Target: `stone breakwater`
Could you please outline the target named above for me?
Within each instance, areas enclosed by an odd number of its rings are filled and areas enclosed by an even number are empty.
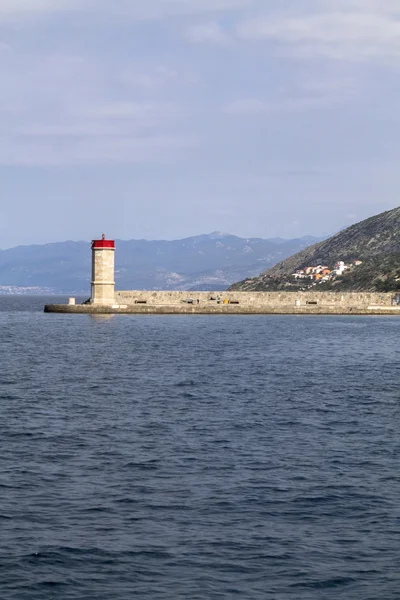
[[[400,314],[399,295],[393,294],[365,293],[343,293],[325,292],[321,293],[265,292],[179,292],[121,291],[115,293],[115,303],[111,305],[86,304],[76,305],[45,305],[45,312],[80,314],[243,314],[351,314],[355,315],[376,314]]]

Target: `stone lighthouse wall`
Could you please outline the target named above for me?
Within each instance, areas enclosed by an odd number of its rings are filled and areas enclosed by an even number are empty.
[[[92,270],[91,293],[91,303],[99,305],[113,305],[115,293],[114,270],[115,251],[113,247],[108,247],[100,243],[104,240],[97,241],[92,242]]]

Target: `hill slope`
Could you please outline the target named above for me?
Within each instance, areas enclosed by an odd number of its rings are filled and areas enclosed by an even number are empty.
[[[400,207],[365,220],[342,231],[327,240],[315,244],[283,261],[255,278],[242,281],[233,285],[230,289],[239,290],[283,290],[314,289],[318,291],[332,290],[337,291],[390,291],[400,289]],[[332,271],[338,261],[342,261],[350,267],[340,275],[332,275],[332,279],[316,283],[308,279],[295,279],[293,275],[296,271],[301,271],[319,265],[326,266]],[[361,265],[355,266],[353,261],[362,261]]]
[[[201,235],[174,241],[151,241],[141,240],[117,241],[115,278],[117,289],[161,289],[172,290],[187,289],[224,290],[233,282],[245,277],[258,275],[261,271],[309,245],[310,239],[282,240],[267,240],[259,238],[244,239],[236,236],[215,232],[208,235]],[[23,246],[0,251],[0,293],[63,293],[88,294],[91,268],[90,243],[70,241],[43,245]]]

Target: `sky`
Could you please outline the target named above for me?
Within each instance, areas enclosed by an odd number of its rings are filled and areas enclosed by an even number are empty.
[[[104,230],[108,238],[174,239],[218,230],[246,237],[296,237],[304,235],[324,235],[400,204],[400,4],[397,0],[0,0],[0,249],[23,244],[97,238]]]

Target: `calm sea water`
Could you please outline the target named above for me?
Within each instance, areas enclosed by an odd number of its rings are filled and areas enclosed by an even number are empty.
[[[44,298],[0,297],[0,599],[5,600],[103,600],[156,599],[397,600],[400,595],[400,380],[399,355],[400,317],[132,316],[98,317],[42,314]]]

